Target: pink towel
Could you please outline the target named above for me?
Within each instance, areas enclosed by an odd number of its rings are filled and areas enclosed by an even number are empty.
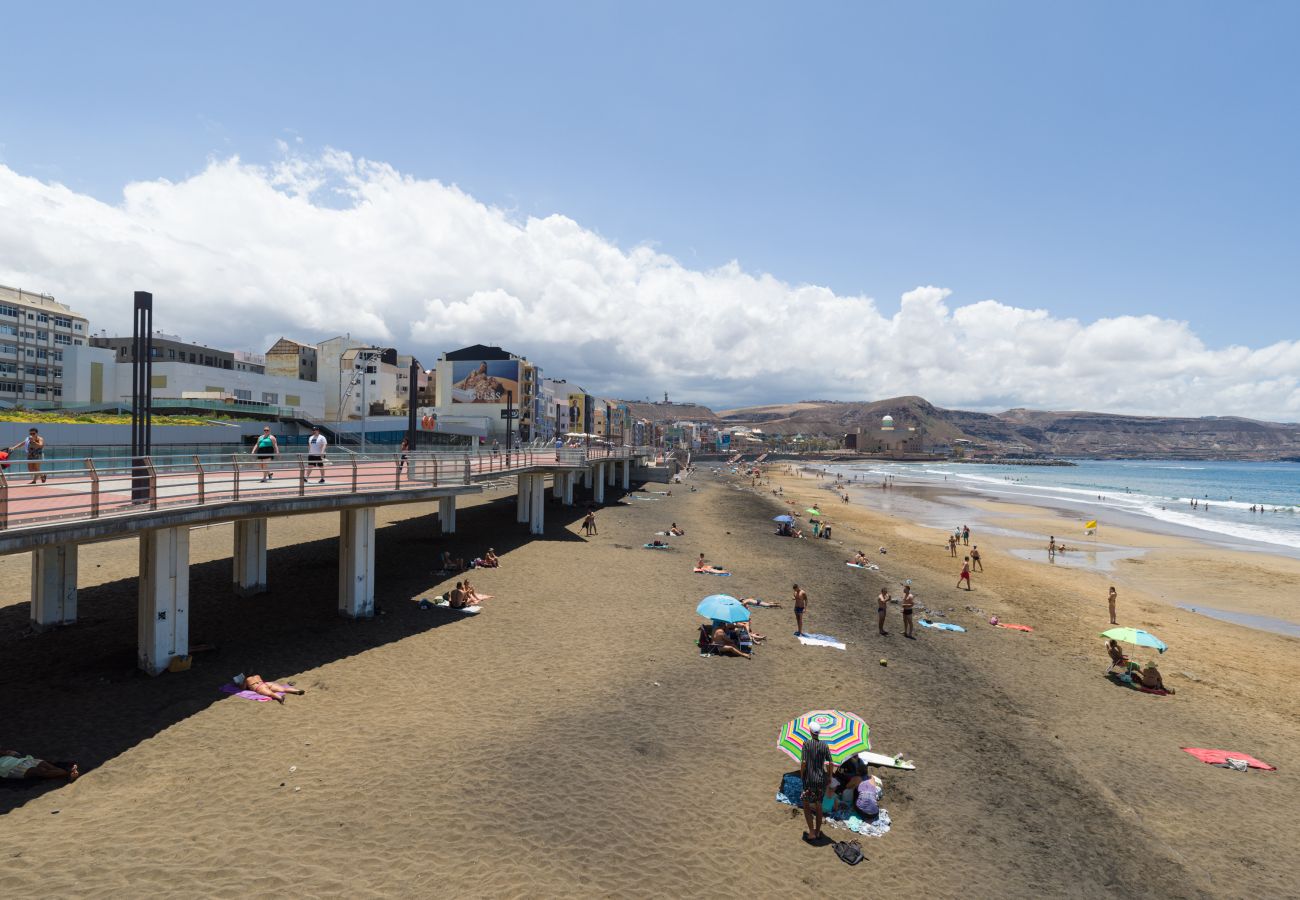
[[[1019,624],[1003,623],[1000,622],[995,625],[998,627],[1022,631],[1023,632],[1031,632],[1034,630],[1032,627]]]
[[[1247,754],[1223,750],[1183,747],[1182,749],[1202,761],[1211,764],[1222,764],[1229,758],[1244,760],[1249,767],[1272,771],[1277,771],[1275,767],[1259,760]]]
[[[268,702],[272,699],[248,690],[241,690],[235,687],[233,683],[226,683],[221,686],[220,690],[225,693],[233,695],[240,698],[262,702]],[[276,695],[281,697],[284,695]]]

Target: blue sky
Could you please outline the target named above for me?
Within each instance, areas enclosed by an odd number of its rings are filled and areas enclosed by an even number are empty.
[[[745,270],[873,298],[886,315],[898,311],[900,295],[920,285],[944,286],[960,304],[987,299],[1083,320],[1142,313],[1186,322],[1206,346],[1259,345],[1299,335],[1300,122],[1299,4],[1291,3],[588,3],[361,4],[280,2],[208,4],[26,4],[5,9],[6,32],[16,37],[0,88],[0,164],[115,205],[128,181],[193,178],[215,157],[268,165],[283,157],[277,140],[308,156],[329,147],[390,165],[408,177],[439,180],[518,217],[563,214],[624,249],[647,243],[690,268],[707,270],[736,259]]]

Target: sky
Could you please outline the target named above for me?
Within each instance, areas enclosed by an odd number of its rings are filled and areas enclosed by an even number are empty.
[[[804,399],[862,400],[917,393],[940,405],[995,411],[1013,406],[1300,420],[1300,60],[1294,52],[1300,4],[1164,2],[988,3],[438,3],[5,4],[6,32],[20,36],[0,84],[0,283],[52,294],[112,334],[129,331],[131,292],[153,290],[157,328],[228,349],[265,350],[280,335],[311,341],[343,333],[391,344],[426,361],[466,343],[498,343],[591,390],[634,399],[669,396],[727,407]]]

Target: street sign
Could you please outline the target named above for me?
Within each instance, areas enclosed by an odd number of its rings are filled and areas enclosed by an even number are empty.
[[[518,410],[510,409],[504,409],[500,411],[500,417],[503,419],[518,419]]]

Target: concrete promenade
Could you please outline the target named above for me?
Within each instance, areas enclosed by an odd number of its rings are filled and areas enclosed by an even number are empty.
[[[248,455],[150,458],[134,464],[128,459],[86,459],[78,466],[45,467],[44,480],[33,484],[21,460],[0,476],[0,555],[32,551],[31,623],[38,630],[75,623],[78,548],[81,544],[139,535],[139,668],[154,675],[188,656],[188,569],[190,528],[220,522],[234,522],[232,589],[243,597],[267,590],[267,519],[334,510],[340,513],[338,607],[343,616],[366,619],[374,614],[374,557],[376,508],[399,503],[438,502],[438,526],[444,534],[455,532],[456,496],[480,492],[484,485],[514,479],[517,486],[517,520],[533,534],[543,534],[546,481],[549,477],[555,498],[570,506],[579,479],[597,504],[603,502],[606,485],[630,486],[632,465],[654,458],[649,449],[616,447],[465,454],[421,453],[358,456],[336,452],[322,469],[299,455],[282,455],[264,465]]]

